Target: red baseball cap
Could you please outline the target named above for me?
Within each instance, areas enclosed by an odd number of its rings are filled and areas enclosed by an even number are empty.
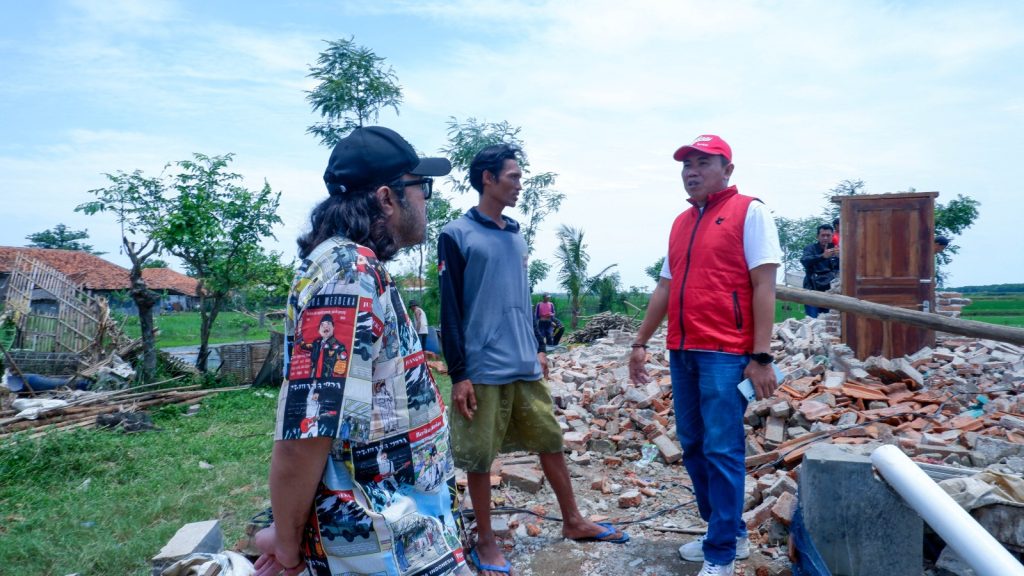
[[[685,145],[676,150],[672,157],[677,161],[681,161],[690,153],[696,151],[711,155],[721,155],[731,162],[731,158],[732,154],[730,146],[722,139],[718,136],[714,135],[701,135],[696,138],[692,144]]]

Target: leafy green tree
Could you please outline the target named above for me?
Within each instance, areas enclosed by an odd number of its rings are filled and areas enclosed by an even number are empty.
[[[169,264],[165,261],[161,259],[156,258],[152,258],[147,261],[143,266],[143,268],[169,268]]]
[[[402,99],[402,91],[392,67],[384,67],[385,59],[376,55],[372,50],[354,43],[354,38],[350,38],[327,42],[328,48],[319,55],[316,65],[311,67],[309,76],[320,82],[315,88],[307,93],[307,100],[323,120],[307,128],[307,133],[317,136],[325,146],[332,147],[352,130],[371,120],[376,121],[381,110],[391,107],[397,115]]]
[[[164,184],[158,179],[145,177],[139,170],[129,173],[105,174],[111,185],[89,191],[98,199],[80,205],[74,210],[92,215],[101,212],[110,212],[114,214],[122,232],[122,245],[132,264],[129,273],[131,285],[128,291],[137,308],[143,346],[143,358],[140,374],[142,380],[149,383],[156,373],[156,352],[154,330],[153,309],[159,301],[160,295],[148,288],[142,276],[142,271],[153,256],[160,253],[163,246],[158,235],[167,215],[167,207]]]
[[[800,261],[804,248],[810,244],[816,241],[816,235],[817,227],[827,221],[832,222],[821,217],[814,216],[801,218],[789,218],[777,216],[774,219],[778,230],[780,243],[783,253],[783,261],[784,269],[788,272],[803,272],[803,267]]]
[[[588,287],[590,292],[594,294],[598,297],[598,312],[611,311],[618,299],[619,293],[621,289],[621,278],[619,272],[613,272],[600,275],[591,279]]]
[[[945,204],[937,203],[935,209],[935,234],[949,237],[951,241],[945,250],[937,255],[936,268],[937,283],[940,286],[944,286],[947,278],[945,268],[951,263],[953,256],[959,252],[959,246],[952,240],[972,225],[979,215],[980,202],[975,199],[959,195]]]
[[[548,276],[552,265],[542,260],[531,260],[529,264],[528,273],[528,279],[531,292],[533,292],[534,288]]]
[[[819,223],[830,223],[835,219],[840,217],[840,212],[841,208],[838,203],[832,202],[831,198],[835,196],[843,196],[863,194],[866,186],[865,181],[858,179],[845,179],[832,188],[824,195],[825,201],[825,207]]]
[[[64,223],[59,223],[54,228],[30,234],[25,238],[31,242],[26,246],[39,248],[71,250],[87,252],[96,255],[102,255],[106,253],[95,251],[92,245],[79,242],[89,237],[88,230],[70,230]]]
[[[654,263],[646,268],[645,269],[645,274],[652,279],[652,281],[656,284],[660,281],[662,268],[663,268],[666,257],[662,256]]]
[[[200,349],[196,364],[200,370],[206,371],[211,329],[226,299],[232,291],[259,281],[268,257],[260,245],[261,238],[272,236],[272,227],[282,221],[276,214],[281,194],[274,192],[266,182],[259,191],[251,191],[238,184],[242,176],[226,171],[234,155],[212,156],[194,154],[193,159],[176,162],[178,171],[170,177],[170,188],[175,193],[166,201],[167,209],[164,223],[156,231],[156,237],[167,251],[181,259],[191,274],[199,280],[201,324],[200,331]]]
[[[272,251],[257,255],[250,265],[253,269],[250,282],[240,288],[237,292],[242,302],[242,306],[247,309],[255,308],[258,314],[258,323],[259,327],[264,327],[267,308],[277,306],[284,306],[295,274],[295,260],[285,263],[282,259],[282,253]]]

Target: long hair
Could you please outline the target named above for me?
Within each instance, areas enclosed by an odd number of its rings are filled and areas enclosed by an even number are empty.
[[[343,236],[356,243],[366,246],[375,252],[377,259],[383,262],[391,260],[398,251],[399,247],[387,228],[384,214],[376,194],[377,186],[373,186],[332,194],[313,209],[310,218],[310,231],[298,238],[299,254],[300,258],[305,258],[321,243],[336,235]],[[402,208],[406,205],[404,196],[400,190],[392,189]]]

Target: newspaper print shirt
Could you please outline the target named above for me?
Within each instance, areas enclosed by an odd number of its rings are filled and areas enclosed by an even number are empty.
[[[335,439],[306,528],[303,550],[310,572],[318,576],[432,576],[469,574],[461,542],[462,521],[458,508],[448,424],[441,396],[430,372],[415,329],[391,277],[370,249],[337,236],[319,245],[302,263],[290,292],[286,319],[285,380],[278,400],[276,440],[327,437]]]

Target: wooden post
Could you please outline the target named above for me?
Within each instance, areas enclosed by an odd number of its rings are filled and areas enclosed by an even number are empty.
[[[780,285],[776,286],[776,295],[778,299],[825,308],[834,309],[849,313],[885,321],[893,321],[928,329],[979,338],[991,339],[1017,345],[1024,345],[1024,329],[961,319],[950,318],[939,314],[922,312],[860,300],[847,296],[808,290]]]

